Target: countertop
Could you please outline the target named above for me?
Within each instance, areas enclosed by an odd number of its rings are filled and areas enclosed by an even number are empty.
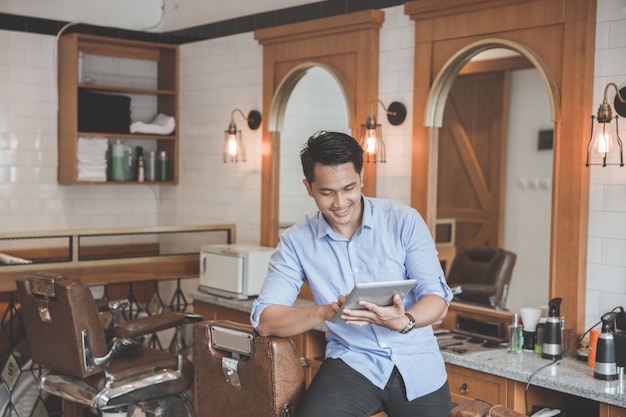
[[[569,357],[564,358],[551,365],[552,361],[547,359],[542,359],[541,355],[532,352],[508,353],[505,348],[493,348],[459,354],[443,350],[442,355],[447,363],[525,383],[529,382],[533,385],[621,407],[626,408],[626,397],[624,393],[624,387],[617,381],[603,381],[593,378],[593,369],[588,364]]]
[[[529,382],[533,385],[621,407],[626,409],[626,397],[623,386],[617,381],[603,381],[593,378],[593,369],[585,363],[569,357],[562,359],[551,365],[545,366],[552,362],[532,352],[522,352],[514,354],[507,353],[506,348],[490,348],[486,349],[472,350],[462,354],[442,350],[442,356],[447,363],[525,383]],[[220,297],[201,292],[195,292],[190,295],[193,299],[245,312],[250,312],[254,300],[250,299],[242,301]],[[306,307],[313,303],[308,300],[297,300],[295,307]],[[324,331],[325,325],[316,330]]]

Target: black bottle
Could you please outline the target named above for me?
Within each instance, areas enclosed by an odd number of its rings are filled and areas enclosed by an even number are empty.
[[[543,335],[542,354],[542,358],[554,360],[562,358],[562,334],[560,314],[560,306],[562,299],[560,298],[555,298],[549,301],[549,315],[546,321]]]
[[[594,367],[594,378],[608,381],[618,379],[618,374],[616,360],[616,356],[615,343],[613,333],[614,322],[616,318],[616,313],[610,312],[611,313],[606,313],[601,317],[602,323],[602,331],[598,338],[596,350],[596,361]]]

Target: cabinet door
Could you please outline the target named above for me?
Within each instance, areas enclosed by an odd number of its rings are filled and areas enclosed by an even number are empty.
[[[477,399],[483,400],[491,404],[499,404],[506,405],[506,400],[507,386],[506,379],[453,365],[447,364],[448,380],[451,393],[451,398],[454,403],[461,403],[468,400]]]
[[[619,407],[611,405],[604,404],[600,404],[600,416],[603,417],[626,417],[626,409],[624,408]]]

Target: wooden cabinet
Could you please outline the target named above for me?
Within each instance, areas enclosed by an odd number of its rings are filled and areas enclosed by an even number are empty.
[[[461,403],[465,401],[476,399],[485,401],[493,405],[500,404],[527,415],[545,407],[563,410],[565,415],[577,415],[589,417],[626,417],[626,410],[621,408],[585,398],[532,384],[528,387],[526,382],[518,381],[495,375],[447,363],[448,380],[453,403]]]
[[[619,407],[611,405],[605,404],[600,404],[600,416],[603,417],[626,417],[626,409]]]
[[[486,401],[491,404],[507,404],[507,380],[504,378],[488,374],[449,364],[447,364],[446,369],[448,373],[448,381],[451,394],[451,399],[455,404],[474,399],[480,399]]]
[[[153,150],[157,156],[164,151],[168,159],[168,172],[167,179],[154,184],[176,184],[178,180],[178,128],[171,134],[153,134],[111,133],[115,130],[104,129],[79,131],[79,94],[86,92],[107,95],[121,95],[130,97],[131,120],[149,123],[159,112],[173,119],[178,124],[178,47],[173,45],[96,36],[74,33],[59,37],[58,45],[58,96],[59,100],[58,123],[58,182],[64,184],[88,183],[93,184],[131,184],[138,183],[135,179],[114,182],[89,179],[89,176],[78,175],[78,138],[107,137],[110,143],[119,139],[133,147],[141,146],[145,151]],[[107,112],[102,112],[102,118],[107,118]]]

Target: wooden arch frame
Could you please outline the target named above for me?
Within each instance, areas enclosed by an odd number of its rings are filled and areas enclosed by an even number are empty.
[[[331,71],[340,84],[349,105],[349,123],[354,136],[360,132],[360,124],[365,122],[370,110],[370,103],[378,97],[379,30],[384,20],[384,12],[377,10],[368,10],[359,12],[255,31],[255,38],[263,47],[263,119],[268,122],[263,124],[262,143],[261,228],[260,244],[274,246],[278,243],[279,171],[280,131],[273,130],[281,127],[280,111],[284,110],[285,102],[298,80],[310,66],[319,65]],[[376,196],[376,164],[364,164],[364,195]]]
[[[515,45],[525,45],[524,51],[532,51],[532,56],[541,60],[545,72],[552,75],[549,93],[560,108],[552,109],[555,120],[549,296],[563,298],[561,313],[566,317],[568,326],[576,329],[580,334],[584,329],[589,182],[589,171],[584,164],[592,101],[596,6],[596,0],[490,0],[420,1],[405,3],[405,11],[415,22],[414,114],[420,116],[413,119],[411,204],[423,213],[429,222],[435,221],[432,205],[434,181],[430,162],[434,147],[431,135],[436,136],[434,119],[424,120],[429,104],[429,92],[437,75],[445,71],[445,66],[458,52],[486,39],[496,38]]]

